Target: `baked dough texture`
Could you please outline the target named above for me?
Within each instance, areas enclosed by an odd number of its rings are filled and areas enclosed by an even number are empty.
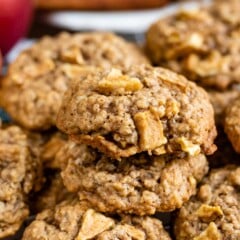
[[[224,239],[235,240],[240,239],[240,216],[239,212],[240,206],[240,194],[239,190],[240,182],[240,168],[233,165],[229,165],[219,169],[212,170],[209,176],[204,179],[203,183],[199,186],[198,194],[194,197],[180,209],[175,224],[175,234],[177,240],[204,240],[202,239],[220,240]]]
[[[0,94],[0,105],[9,113],[13,120],[28,129],[33,130],[45,130],[55,126],[56,116],[62,101],[62,97],[72,79],[77,77],[82,66],[93,66],[107,68],[114,66],[123,69],[127,68],[132,65],[149,64],[149,62],[142,52],[135,44],[127,42],[123,39],[111,33],[106,33],[94,32],[92,33],[80,33],[72,34],[64,33],[60,34],[55,37],[44,37],[41,39],[30,48],[22,52],[12,64],[10,64],[7,75],[1,82],[2,88]]]
[[[177,159],[169,156],[161,157],[158,156],[152,157],[146,154],[139,154],[119,161],[113,160],[85,145],[77,145],[76,143],[69,141],[58,155],[60,163],[62,162],[63,169],[61,174],[64,184],[69,191],[78,193],[80,200],[85,200],[95,208],[102,212],[134,214],[139,215],[151,215],[158,211],[163,212],[169,212],[181,207],[190,197],[196,193],[196,188],[197,184],[204,176],[208,170],[208,164],[204,155],[200,154],[194,157],[189,157]]]
[[[65,94],[62,105],[58,114],[57,125],[59,129],[69,135],[74,141],[87,144],[99,149],[100,151],[113,158],[118,159],[146,151],[150,154],[154,154],[159,155],[167,153],[185,153],[192,156],[201,153],[210,154],[215,151],[215,146],[213,143],[216,133],[213,109],[206,92],[202,89],[182,76],[163,68],[156,68],[145,65],[133,67],[124,72],[114,68],[106,70],[95,70],[83,71],[79,78],[74,79]]]
[[[84,239],[109,240],[119,239],[140,240],[148,239],[149,240],[168,240],[172,239],[164,229],[160,220],[152,217],[137,217],[126,215],[112,217],[98,212],[93,209],[87,207],[87,204],[77,201],[73,200],[64,202],[57,206],[51,210],[47,210],[36,216],[36,220],[31,223],[26,229],[23,236],[22,240],[40,240],[44,239],[59,240],[80,240]]]

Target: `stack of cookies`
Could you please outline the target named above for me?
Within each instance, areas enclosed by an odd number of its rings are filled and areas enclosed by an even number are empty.
[[[59,129],[69,135],[69,140],[56,155],[62,170],[61,174],[64,184],[69,192],[77,193],[78,197],[72,197],[58,206],[53,210],[47,210],[38,216],[36,220],[25,231],[23,239],[54,239],[53,236],[61,236],[65,233],[67,239],[101,239],[106,237],[110,239],[120,238],[139,239],[171,239],[163,229],[161,222],[150,216],[158,212],[169,212],[181,207],[190,197],[196,193],[197,184],[208,171],[208,164],[204,154],[211,154],[215,149],[213,142],[215,135],[214,114],[206,92],[181,76],[165,69],[141,65],[122,70],[115,68],[104,69],[90,68],[80,68],[77,77],[74,78],[64,96],[57,120],[57,125]],[[69,216],[75,218],[70,221]]]
[[[184,12],[157,22],[148,29],[146,46],[149,60],[139,47],[111,33],[79,33],[73,34],[63,33],[55,37],[45,37],[23,52],[18,57],[9,67],[7,74],[1,82],[0,103],[13,119],[11,124],[1,126],[0,137],[0,188],[0,204],[1,208],[0,225],[0,238],[15,234],[28,216],[36,214],[36,219],[25,229],[22,240],[91,240],[95,239],[170,240],[209,240],[240,239],[240,195],[239,191],[240,181],[239,154],[234,151],[225,134],[224,129],[237,152],[240,148],[239,111],[239,93],[238,62],[240,51],[238,37],[240,20],[236,11],[240,6],[238,0],[232,0],[228,3],[217,0],[215,5],[197,12]],[[164,227],[161,221],[161,213],[173,213],[170,234]],[[214,141],[216,135],[215,119],[218,127],[217,150]],[[230,101],[236,98],[235,102],[225,110]],[[236,165],[230,164],[234,158]],[[183,75],[187,76],[190,82]]]
[[[63,33],[55,37],[45,37],[28,49],[20,54],[16,60],[9,66],[7,74],[1,81],[0,104],[12,118],[12,124],[3,124],[0,134],[0,145],[2,152],[0,175],[1,187],[0,201],[1,207],[0,239],[16,233],[24,221],[29,215],[38,213],[47,208],[53,208],[58,203],[74,196],[64,187],[60,173],[60,164],[56,153],[67,143],[67,136],[56,129],[56,117],[62,101],[62,97],[70,82],[74,78],[85,68],[97,67],[108,68],[113,65],[122,68],[127,68],[131,65],[149,64],[149,61],[138,47],[111,33],[94,33],[72,34]]]
[[[215,131],[213,110],[206,93],[194,84],[188,81],[183,77],[165,69],[148,66],[131,67],[124,73],[118,69],[84,71],[79,78],[74,80],[66,92],[58,115],[57,124],[60,130],[69,135],[72,141],[62,153],[65,158],[68,152],[73,157],[69,157],[62,173],[64,183],[70,191],[78,192],[81,200],[86,200],[100,211],[114,213],[130,213],[138,215],[146,215],[153,214],[157,211],[171,211],[180,207],[195,192],[197,183],[207,171],[207,162],[204,154],[211,154],[215,149],[213,142],[215,135]],[[80,153],[73,156],[79,149]]]
[[[30,207],[33,213],[38,213],[47,208],[37,218],[39,222],[31,224],[24,234],[24,239],[40,239],[44,236],[52,239],[51,234],[61,236],[66,234],[66,239],[71,239],[78,234],[80,239],[102,237],[102,234],[117,234],[139,238],[143,236],[148,239],[162,237],[169,238],[160,221],[150,216],[158,212],[169,212],[181,207],[196,191],[197,184],[209,170],[205,154],[211,154],[215,149],[213,142],[216,135],[213,110],[206,92],[181,76],[165,69],[151,67],[148,60],[137,47],[112,34],[106,33],[73,34],[62,34],[54,38],[46,37],[21,54],[9,68],[7,76],[2,80],[1,102],[14,121],[26,128],[25,134],[30,143],[28,148],[35,152],[43,167],[47,185],[31,197],[26,196],[25,205],[30,201]],[[65,219],[61,214],[57,216],[61,211],[76,215],[76,222]],[[95,229],[90,237],[83,235],[91,229]],[[53,130],[57,120],[58,127],[63,133]],[[56,209],[55,204],[65,200]],[[57,229],[52,225],[59,220]],[[104,221],[103,226],[98,221]],[[156,225],[158,229],[151,230]]]

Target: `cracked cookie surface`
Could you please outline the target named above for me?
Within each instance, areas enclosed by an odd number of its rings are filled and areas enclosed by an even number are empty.
[[[199,187],[198,194],[181,208],[176,220],[175,226],[176,240],[190,240],[192,239],[197,240],[214,239],[219,240],[226,239],[233,240],[240,239],[240,217],[239,213],[240,205],[240,194],[239,190],[240,182],[240,168],[233,165],[229,165],[222,168],[213,170],[208,177],[205,178]]]
[[[55,126],[56,116],[60,106],[63,94],[66,90],[72,78],[77,77],[79,71],[77,67],[92,66],[107,68],[114,66],[125,69],[134,64],[138,65],[143,63],[148,64],[148,60],[143,54],[138,47],[111,33],[96,33],[89,33],[71,34],[63,33],[55,37],[44,37],[30,48],[21,53],[15,61],[10,65],[6,76],[2,81],[1,102],[1,106],[4,107],[13,119],[26,128],[36,130],[45,130]]]
[[[67,201],[59,205],[54,209],[50,210],[46,210],[40,214],[37,215],[36,219],[26,228],[22,240],[38,240],[42,239],[61,240],[70,240],[95,239],[101,240],[114,239],[145,240],[143,239],[154,240],[160,239],[164,240],[168,240],[172,239],[164,229],[160,220],[152,217],[142,217],[126,216],[111,217],[87,207],[87,205],[78,201],[70,200],[72,201]]]
[[[165,153],[180,152],[184,152],[190,155],[196,155],[202,152],[210,155],[216,149],[213,143],[216,133],[213,110],[206,92],[182,76],[163,68],[154,68],[150,66],[143,65],[132,67],[128,71],[123,72],[117,69],[88,71],[84,72],[79,79],[74,80],[65,95],[62,105],[58,114],[57,123],[59,129],[69,135],[75,141],[88,144],[98,149],[108,155],[117,159],[130,156],[140,152],[146,151],[150,154],[160,155]]]
[[[63,169],[61,174],[64,184],[70,192],[78,192],[80,200],[85,200],[101,212],[112,212],[145,215],[153,214],[157,211],[167,212],[179,208],[195,193],[197,184],[208,171],[208,164],[204,155],[200,154],[195,157],[187,157],[182,159],[178,159],[167,157],[158,157],[160,156],[151,157],[146,154],[141,154],[118,161],[109,158],[84,145],[77,145],[76,143],[69,141],[58,155],[60,163],[62,162]]]

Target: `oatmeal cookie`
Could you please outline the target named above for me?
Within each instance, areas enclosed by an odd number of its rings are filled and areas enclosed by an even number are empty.
[[[0,238],[12,235],[19,229],[24,220],[28,217],[29,211],[26,203],[29,192],[34,189],[35,181],[39,178],[38,173],[40,166],[40,162],[33,153],[29,145],[27,136],[18,126],[11,126],[0,130],[0,201],[1,210],[0,219]]]
[[[36,130],[45,130],[55,125],[56,115],[60,106],[63,94],[66,90],[70,81],[78,75],[78,66],[94,66],[106,68],[113,66],[125,69],[134,64],[138,65],[142,63],[149,64],[148,60],[136,46],[111,33],[96,33],[84,33],[70,34],[64,33],[54,37],[45,37],[39,41],[30,48],[21,53],[15,61],[9,67],[7,75],[1,83],[2,87],[0,103],[10,115],[13,119],[26,128]]]
[[[240,40],[239,42],[240,34],[239,28],[233,28],[227,23],[221,20],[211,12],[217,6],[223,9],[227,4],[233,11],[234,7],[229,1],[222,1],[208,9],[202,9],[198,11],[190,12],[180,12],[168,18],[159,20],[150,27],[147,33],[146,48],[149,56],[154,64],[166,67],[184,75],[189,79],[196,82],[202,86],[207,87],[211,87],[222,90],[228,88],[233,84],[240,82]],[[237,13],[239,18],[239,9],[236,9]]]
[[[235,240],[240,239],[240,216],[239,212],[240,206],[240,168],[233,165],[229,165],[224,168],[213,170],[208,177],[204,180],[199,189],[197,196],[194,197],[180,209],[175,224],[175,234],[177,240],[204,240],[209,239],[224,240],[222,239]]]
[[[175,152],[184,152],[190,155],[195,155],[203,152],[210,155],[215,149],[213,142],[216,134],[215,127],[213,109],[206,92],[182,76],[163,68],[154,68],[150,66],[143,65],[133,67],[127,71],[123,72],[117,69],[103,70],[84,72],[79,79],[74,79],[66,93],[58,115],[57,124],[60,130],[71,136],[74,141],[87,144],[97,148],[106,154],[116,159],[133,155],[139,152],[148,151],[148,153],[157,155]]]
[[[213,5],[210,9],[212,15],[213,14],[214,17],[222,21],[230,27],[234,29],[235,28],[239,27],[240,21],[239,8],[240,10],[240,1],[238,0],[230,0],[226,1],[220,0],[215,0],[213,1]]]
[[[233,103],[231,105],[230,104],[226,110],[226,115],[224,123],[224,127],[225,131],[233,146],[236,152],[240,153],[240,97],[236,99],[235,99]]]
[[[63,159],[69,158],[61,173],[64,184],[70,192],[78,192],[80,199],[86,201],[101,212],[120,213],[124,213],[140,215],[148,215],[153,214],[157,211],[167,212],[179,208],[195,193],[197,184],[208,171],[208,164],[204,155],[200,154],[194,157],[188,157],[180,159],[172,158],[169,155],[164,157],[157,156],[153,157],[146,154],[140,154],[118,161],[109,158],[84,145],[78,145],[70,141],[62,150]]]
[[[148,217],[120,216],[108,216],[98,212],[93,209],[87,207],[87,205],[78,201],[71,200],[73,201],[68,201],[59,205],[54,209],[45,211],[37,215],[36,220],[31,223],[26,229],[23,236],[22,240],[40,240],[44,239],[59,240],[72,240],[93,239],[97,240],[112,239],[128,239],[141,240],[145,239],[150,240],[155,240],[159,239],[164,240],[168,240],[172,239],[164,229],[160,220],[152,217]]]

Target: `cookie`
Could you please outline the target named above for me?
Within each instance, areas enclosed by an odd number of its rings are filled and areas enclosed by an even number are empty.
[[[46,180],[45,184],[41,190],[41,191],[37,192],[31,197],[30,202],[31,212],[32,214],[36,214],[41,212],[44,210],[49,209],[53,209],[56,205],[65,200],[73,197],[75,195],[72,193],[68,192],[64,185],[61,177],[58,171],[48,171],[45,174],[47,180]]]
[[[2,90],[0,96],[0,105],[10,114],[11,118],[29,130],[45,130],[55,126],[56,116],[61,103],[63,94],[67,90],[70,80],[78,76],[79,67],[88,66],[94,66],[108,68],[112,66],[116,66],[120,68],[127,68],[133,64],[138,65],[142,63],[149,64],[148,60],[143,54],[138,47],[111,33],[99,33],[95,32],[93,33],[61,34],[55,37],[45,37],[36,43],[30,48],[21,53],[15,61],[9,67],[7,75],[2,82]]]
[[[215,117],[215,121],[217,125],[221,125],[222,126],[224,121],[225,115],[225,111],[228,106],[239,96],[240,96],[240,91],[236,89],[232,89],[230,90],[221,91],[211,90],[207,91],[209,95],[211,103],[212,103],[214,109]]]
[[[208,164],[204,155],[200,154],[194,157],[189,157],[178,159],[169,156],[161,157],[158,156],[152,157],[146,154],[140,154],[118,161],[105,156],[84,145],[78,145],[70,141],[62,150],[62,160],[59,162],[65,162],[61,175],[63,179],[64,184],[70,192],[78,192],[80,200],[85,200],[95,208],[102,212],[119,213],[142,215],[148,215],[153,214],[157,211],[162,212],[172,211],[180,207],[195,193],[197,184],[208,171]],[[61,158],[60,153],[57,157]]]
[[[35,188],[35,184],[38,178],[38,172],[41,168],[41,164],[32,151],[28,142],[27,136],[18,126],[11,126],[0,130],[0,186],[1,184],[0,193],[0,204],[1,208],[0,221],[0,238],[6,237],[14,234],[20,227],[23,222],[29,215],[29,210],[27,204],[27,195]]]
[[[219,20],[220,20],[226,24],[231,28],[238,28],[238,27],[240,23],[240,14],[239,16],[240,2],[237,0],[232,0],[226,1],[218,0],[214,0],[214,4],[213,7],[210,8],[211,14]]]
[[[60,109],[57,120],[57,125],[59,129],[69,135],[75,141],[93,146],[113,158],[117,159],[130,156],[139,152],[148,151],[148,153],[157,155],[175,152],[184,152],[191,155],[195,155],[201,152],[208,154],[214,152],[215,148],[213,141],[216,135],[213,110],[206,92],[182,76],[163,68],[154,68],[150,66],[145,65],[133,67],[124,72],[114,68],[110,70],[99,70],[84,72],[81,77],[73,80],[64,97],[63,103]]]
[[[228,165],[226,167],[214,170],[210,174],[203,182],[199,188],[197,196],[193,198],[180,209],[175,224],[175,234],[177,240],[189,240],[222,239],[235,240],[240,239],[240,216],[239,212],[240,206],[240,168],[233,165]]]
[[[234,148],[236,152],[240,153],[240,98],[236,98],[233,103],[227,107],[225,116],[226,115],[224,123],[224,128],[226,133]]]
[[[221,20],[217,15],[212,13],[215,8],[224,9],[227,4],[228,8],[228,18],[232,12],[238,12],[238,8],[234,10],[235,6],[231,1],[218,1],[209,9],[202,9],[198,11],[180,12],[172,16],[154,23],[149,29],[146,36],[146,50],[153,64],[166,67],[184,75],[189,79],[196,82],[202,86],[223,90],[228,88],[232,85],[240,82],[239,73],[240,75],[240,44],[239,40],[240,36],[240,32],[238,28],[233,28],[231,24]]]
[[[172,239],[164,229],[160,220],[152,217],[117,216],[113,217],[105,215],[87,207],[86,204],[73,200],[73,201],[60,204],[54,210],[47,210],[38,215],[34,221],[26,228],[22,240],[38,240],[42,239],[61,240],[99,239],[125,239],[144,240],[142,239],[154,240],[159,239],[164,240],[168,240]]]

